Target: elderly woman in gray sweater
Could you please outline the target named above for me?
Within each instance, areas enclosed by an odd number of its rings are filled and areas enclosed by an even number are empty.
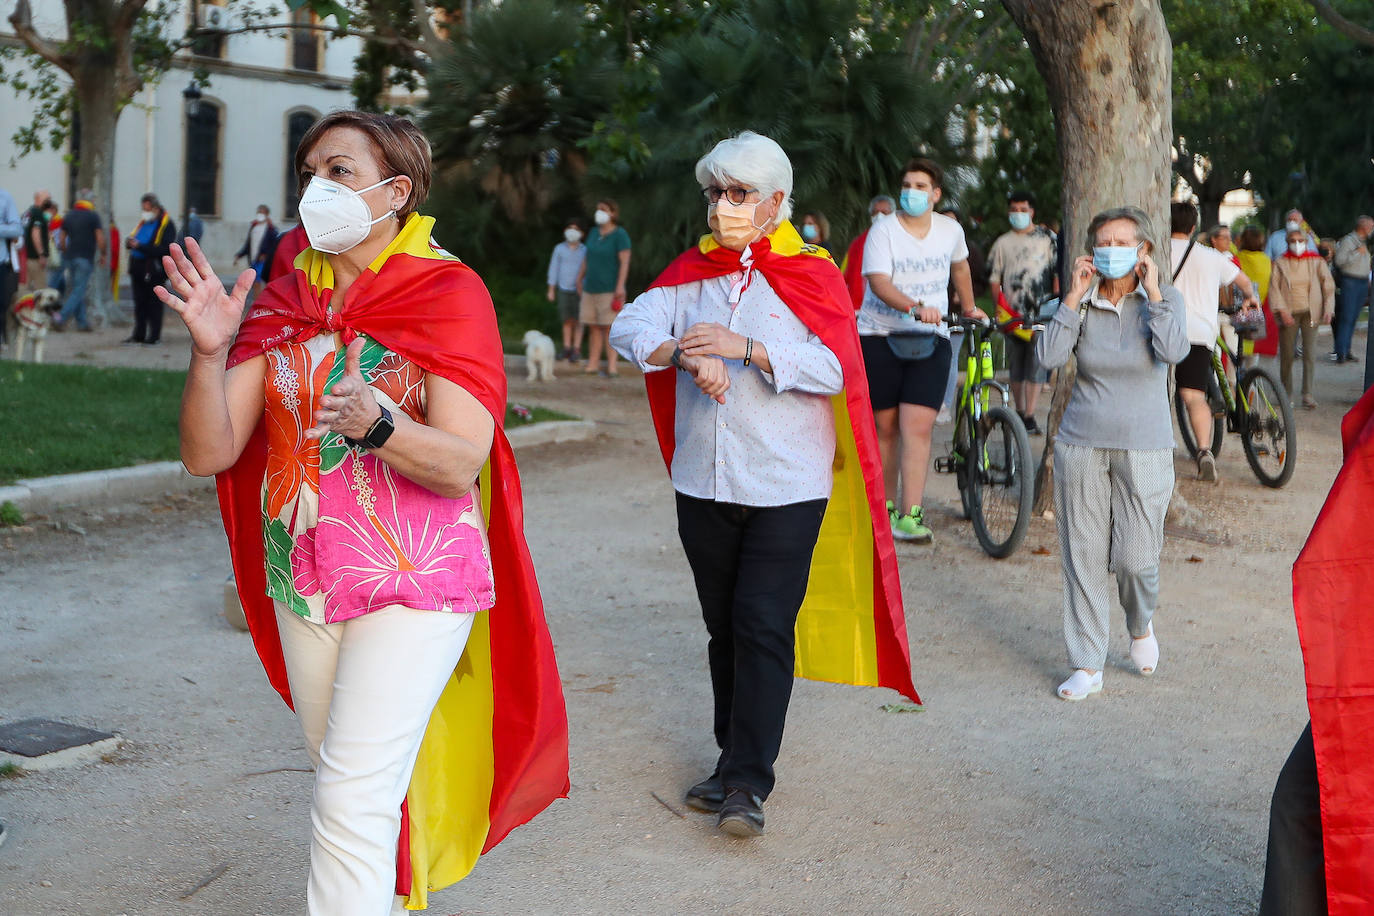
[[[1129,656],[1142,675],[1152,674],[1160,656],[1152,619],[1157,604],[1164,519],[1173,488],[1173,429],[1168,396],[1168,368],[1190,353],[1184,301],[1176,288],[1160,285],[1147,215],[1133,207],[1100,212],[1089,224],[1086,255],[1073,264],[1070,291],[1036,344],[1036,355],[1047,369],[1065,365],[1076,350],[1079,370],[1054,443],[1055,499],[1064,585],[1064,629],[1071,675],[1057,690],[1058,697],[1074,702],[1101,691],[1110,631],[1109,575],[1114,572],[1131,639]]]

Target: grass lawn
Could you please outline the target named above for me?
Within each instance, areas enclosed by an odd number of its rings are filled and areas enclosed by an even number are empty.
[[[178,371],[101,368],[80,366],[20,364],[4,360],[0,365],[0,430],[5,430],[0,453],[0,486],[19,479],[119,467],[178,458],[177,418],[185,373]],[[529,419],[508,406],[505,425],[512,428],[538,422],[576,418],[543,407],[531,406]]]
[[[104,368],[82,366],[21,364],[0,361],[0,429],[4,430],[4,445],[0,449],[0,486],[19,479],[110,468],[178,458],[177,416],[185,372]]]

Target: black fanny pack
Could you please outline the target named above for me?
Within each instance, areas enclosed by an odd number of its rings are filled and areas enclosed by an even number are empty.
[[[939,337],[934,333],[894,333],[887,336],[888,346],[896,358],[905,361],[919,361],[924,360],[932,356],[936,348]]]

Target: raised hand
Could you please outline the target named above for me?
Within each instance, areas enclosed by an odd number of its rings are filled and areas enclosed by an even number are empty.
[[[1075,259],[1071,276],[1071,284],[1070,297],[1074,303],[1079,302],[1087,291],[1096,272],[1092,256],[1083,255]]]
[[[364,438],[381,413],[372,391],[363,377],[360,365],[360,356],[365,341],[360,337],[350,343],[345,353],[345,369],[343,377],[319,402],[320,408],[314,412],[315,425],[306,431],[306,437],[320,439],[332,431],[354,439]]]
[[[171,254],[162,259],[172,292],[160,286],[153,290],[160,300],[180,316],[191,334],[193,354],[214,358],[226,352],[234,339],[241,321],[248,292],[256,277],[254,271],[248,270],[239,275],[232,291],[227,291],[213,270],[196,240],[187,238],[185,250],[174,242],[170,247]]]

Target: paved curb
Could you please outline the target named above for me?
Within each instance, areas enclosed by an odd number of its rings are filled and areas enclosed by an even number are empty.
[[[94,742],[75,746],[30,758],[22,755],[0,752],[0,764],[13,764],[28,772],[39,772],[91,763],[119,749],[123,743],[123,738],[117,734]]]
[[[14,485],[0,487],[0,503],[12,502],[22,511],[40,513],[70,507],[88,508],[133,501],[166,494],[189,492],[214,486],[214,477],[196,477],[186,472],[180,462],[160,462],[131,467],[21,480]],[[589,439],[596,435],[596,424],[589,420],[544,422],[510,430],[508,438],[514,448]]]

